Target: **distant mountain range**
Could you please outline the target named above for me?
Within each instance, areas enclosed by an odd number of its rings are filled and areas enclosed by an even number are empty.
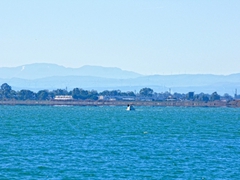
[[[199,74],[161,75],[157,75],[145,76],[134,72],[121,70],[122,69],[117,68],[94,66],[85,66],[78,68],[68,68],[54,64],[38,63],[9,68],[6,67],[0,68],[0,84],[7,83],[15,90],[28,89],[35,91],[46,89],[52,90],[55,89],[65,89],[66,87],[70,90],[76,87],[86,89],[94,89],[99,91],[108,90],[137,91],[144,87],[150,87],[156,92],[164,92],[170,89],[174,92],[185,93],[192,91],[198,93],[202,92],[209,93],[216,91],[220,94],[228,93],[233,96],[235,89],[240,89],[240,73],[223,76],[224,75]]]
[[[121,70],[120,68],[105,67],[97,66],[86,66],[88,65],[78,68],[68,68],[54,64],[42,63],[35,63],[37,64],[32,64],[24,65],[16,67],[4,67],[0,68],[0,78],[4,78],[6,79],[13,78],[30,79],[34,79],[45,78],[55,76],[92,76],[96,77],[109,78],[109,77],[119,79],[124,79],[140,77],[141,76],[140,74],[128,71]]]

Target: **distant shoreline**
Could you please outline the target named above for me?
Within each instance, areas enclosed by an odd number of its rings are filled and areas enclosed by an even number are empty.
[[[13,100],[8,100],[6,101],[0,101],[0,105],[47,105],[51,106],[58,105],[63,105],[84,106],[127,106],[128,104],[132,104],[135,106],[171,106],[182,107],[180,106],[187,107],[240,107],[240,100],[235,100],[227,102],[223,101],[211,101],[207,102],[189,101],[83,101],[79,100],[63,101],[58,101],[54,100],[46,101],[29,100],[25,101]]]

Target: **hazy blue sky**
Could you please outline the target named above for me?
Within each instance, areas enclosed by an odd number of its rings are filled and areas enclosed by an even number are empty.
[[[80,67],[84,65],[97,65],[111,67],[118,67],[125,70],[129,70],[144,74],[168,74],[201,73],[221,74],[240,73],[240,0],[100,0],[30,0],[0,0],[0,67],[10,67],[39,62],[54,63],[68,67]]]

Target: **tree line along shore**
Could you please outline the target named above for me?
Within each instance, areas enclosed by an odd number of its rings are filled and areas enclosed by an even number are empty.
[[[147,87],[143,88],[137,93],[132,91],[126,92],[122,92],[119,90],[106,90],[98,93],[96,90],[86,90],[79,88],[75,88],[71,91],[67,91],[67,89],[59,89],[51,91],[47,90],[42,90],[35,92],[25,89],[18,91],[13,90],[11,86],[6,83],[1,85],[0,94],[0,104],[3,105],[74,105],[85,106],[87,105],[92,106],[111,105],[120,106],[124,106],[128,104],[132,104],[138,106],[189,106],[212,107],[218,107],[222,106],[231,107],[240,107],[240,96],[236,94],[233,97],[227,93],[221,96],[215,92],[211,94],[201,93],[196,95],[194,92],[182,93],[172,93],[168,91],[159,93],[153,91],[153,89]]]

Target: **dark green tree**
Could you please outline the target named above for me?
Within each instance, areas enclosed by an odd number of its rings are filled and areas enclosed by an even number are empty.
[[[99,93],[100,95],[107,96],[121,96],[121,91],[119,90],[113,90],[111,91],[107,90],[102,91],[104,92]]]
[[[93,90],[90,91],[81,89],[79,88],[75,88],[68,94],[72,95],[73,99],[78,99],[85,100],[87,99],[92,100],[96,100],[98,99],[98,95],[99,95],[97,91]]]
[[[197,101],[201,101],[208,102],[209,100],[209,95],[207,94],[202,93],[194,95],[194,100]]]
[[[10,86],[6,83],[5,83],[1,85],[1,90],[5,91],[6,92],[10,92],[12,90],[11,86]]]
[[[78,95],[80,95],[79,99],[86,100],[84,99],[88,99],[89,95],[89,92],[86,90],[80,89],[80,94]]]
[[[102,92],[98,94],[105,96],[109,96],[110,95],[110,91],[106,90],[105,90]]]
[[[69,94],[67,90],[65,89],[59,89],[51,91],[55,94],[53,95],[68,95]]]
[[[220,95],[217,94],[217,92],[215,92],[211,94],[210,99],[211,101],[220,100]]]
[[[33,92],[29,90],[21,90],[18,94],[18,99],[21,100],[35,100],[36,98],[36,94]]]
[[[37,99],[40,100],[49,100],[49,92],[46,90],[42,90],[38,91],[37,95]]]
[[[89,92],[89,94],[88,99],[95,100],[99,99],[98,98],[98,94],[99,95],[97,91],[93,90]]]
[[[78,88],[74,88],[72,91],[72,95],[73,99],[80,99],[80,89]]]
[[[145,88],[147,87],[143,88],[139,91],[139,93],[142,97],[143,96],[151,97],[152,96],[154,91],[150,88]]]
[[[127,93],[126,91],[126,96],[136,96],[134,92],[130,91],[128,91]]]
[[[120,96],[121,95],[121,91],[119,90],[112,90],[111,92],[110,90],[110,95],[113,96]]]
[[[88,91],[82,90],[84,89],[74,88],[72,92],[72,97],[75,99],[86,99],[88,94]]]
[[[12,99],[12,95],[14,92],[11,87],[12,86],[10,86],[6,83],[5,83],[1,85],[0,94],[0,98],[3,100]]]

